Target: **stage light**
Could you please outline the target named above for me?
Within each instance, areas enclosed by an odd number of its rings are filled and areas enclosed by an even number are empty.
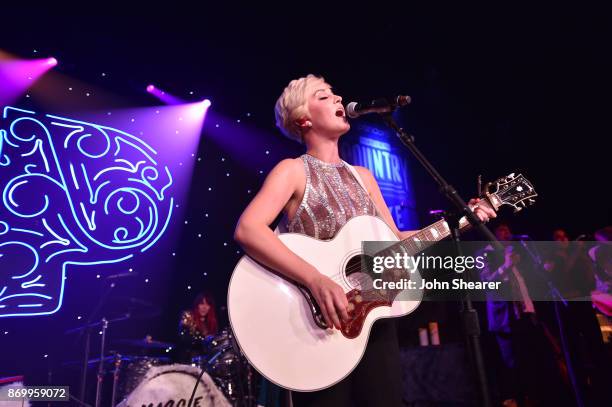
[[[154,86],[153,84],[149,84],[146,88],[147,92],[154,96],[163,102],[167,105],[178,105],[188,103],[184,100],[171,94],[166,92],[158,87]]]
[[[184,115],[180,116],[185,118],[189,123],[189,121],[194,122],[194,121],[201,122],[203,121],[207,111],[211,104],[210,100],[206,99],[205,100],[187,105],[187,109]]]
[[[56,58],[47,58],[28,60],[9,57],[4,58],[4,53],[0,52],[0,87],[3,91],[0,91],[0,105],[4,106],[12,103],[20,98],[31,87],[38,81],[40,77],[57,64]]]

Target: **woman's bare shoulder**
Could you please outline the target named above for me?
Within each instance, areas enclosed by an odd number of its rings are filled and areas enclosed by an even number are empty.
[[[287,158],[282,160],[278,163],[276,165],[273,170],[278,169],[282,171],[294,171],[301,170],[303,167],[303,163],[302,158],[298,157],[296,158]]]
[[[373,182],[375,185],[376,181],[373,175],[369,169],[365,167],[361,166],[353,166],[362,179],[365,184],[368,188],[369,189],[371,189]]]
[[[362,166],[354,165],[353,167],[355,168],[360,175],[369,177],[371,176],[371,172],[370,171],[368,168]]]
[[[270,171],[269,178],[288,180],[300,180],[304,175],[303,163],[300,157],[296,158],[290,158],[284,159],[277,163],[274,168]]]

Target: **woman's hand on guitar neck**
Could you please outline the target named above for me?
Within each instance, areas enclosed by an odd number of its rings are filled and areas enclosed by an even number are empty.
[[[472,210],[481,221],[486,223],[491,218],[496,218],[497,216],[495,211],[488,205],[481,205],[481,200],[478,198],[472,198],[468,203]]]
[[[341,323],[340,318],[345,321],[349,319],[347,308],[348,306],[348,301],[345,293],[341,286],[334,282],[333,280],[317,271],[313,278],[308,281],[307,287],[314,297],[322,313],[326,323],[329,328],[335,327],[337,329],[341,329]]]

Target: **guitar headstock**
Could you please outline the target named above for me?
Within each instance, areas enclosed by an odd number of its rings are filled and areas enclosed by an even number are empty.
[[[516,175],[512,173],[505,177],[502,177],[492,183],[488,183],[485,188],[485,192],[486,196],[496,211],[501,205],[511,205],[516,213],[517,212],[535,202],[535,198],[537,194],[533,186],[522,174]]]

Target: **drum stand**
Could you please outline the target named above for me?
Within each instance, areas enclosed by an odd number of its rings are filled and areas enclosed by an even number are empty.
[[[96,395],[95,407],[100,407],[102,384],[104,372],[104,366],[105,358],[104,358],[106,343],[106,334],[108,329],[109,323],[116,322],[129,319],[131,315],[127,314],[127,315],[109,320],[102,318],[99,322],[90,323],[80,327],[66,331],[65,334],[68,334],[85,330],[85,351],[82,372],[80,393],[79,402],[84,405],[86,384],[87,368],[89,361],[90,343],[91,329],[100,325],[102,326],[101,351],[97,374]],[[115,373],[118,374],[118,366],[116,365]],[[113,385],[113,393],[114,395],[115,383],[115,379]]]
[[[113,374],[113,381],[112,390],[111,403],[111,407],[114,407],[116,403],[117,387],[119,378],[119,374],[122,361],[122,356],[116,352],[115,357],[114,367]]]
[[[101,345],[100,358],[98,368],[97,377],[96,390],[95,407],[100,407],[101,401],[101,395],[102,385],[104,373],[104,360],[106,340],[106,333],[108,326],[108,321],[106,318],[102,318],[101,322],[102,324],[102,332]]]

